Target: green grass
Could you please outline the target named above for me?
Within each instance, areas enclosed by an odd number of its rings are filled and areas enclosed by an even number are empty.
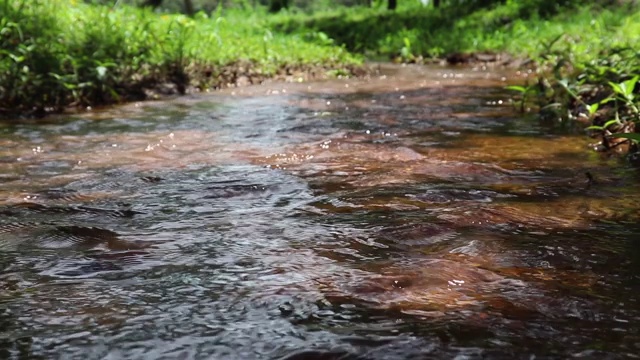
[[[364,8],[345,8],[311,14],[287,14],[271,18],[271,26],[278,31],[293,34],[322,34],[351,51],[366,54],[370,57],[393,58],[402,61],[420,61],[424,58],[436,58],[455,53],[476,52],[506,53],[516,58],[532,60],[536,66],[539,74],[522,87],[512,87],[520,97],[518,104],[523,110],[538,105],[544,118],[584,120],[587,129],[601,136],[604,144],[616,143],[607,140],[617,136],[609,133],[633,131],[640,128],[640,85],[633,87],[631,94],[621,95],[620,85],[637,83],[636,75],[640,74],[640,5],[632,1],[515,0],[493,1],[468,1],[461,4],[449,1],[441,8],[422,7],[408,1],[396,12]],[[637,149],[638,135],[624,135]]]
[[[73,0],[0,0],[0,114],[40,113],[60,110],[70,105],[95,105],[145,97],[145,90],[166,82],[174,83],[180,92],[190,85],[201,88],[222,86],[244,75],[267,77],[277,73],[316,67],[341,72],[348,72],[351,67],[360,64],[361,60],[323,38],[313,39],[276,33],[263,25],[263,14],[251,12],[229,12],[207,15],[201,13],[192,18],[174,14],[159,15],[148,10],[129,6],[107,6],[89,5]]]
[[[520,58],[533,59],[542,71],[539,78],[515,90],[528,100],[537,99],[544,112],[552,108],[552,116],[562,117],[570,112],[574,118],[587,117],[592,130],[607,124],[602,130],[633,130],[626,122],[639,123],[637,114],[640,86],[636,86],[630,97],[617,96],[616,85],[631,81],[640,70],[640,7],[632,1],[610,0],[579,1],[575,0],[486,0],[446,1],[440,9],[420,6],[418,1],[402,0],[398,11],[390,12],[383,7],[336,7],[331,10],[318,10],[334,4],[325,0],[312,3],[306,12],[295,8],[277,15],[267,15],[264,7],[252,9],[244,5],[198,14],[192,18],[177,14],[159,13],[126,5],[110,6],[88,5],[79,0],[0,0],[0,114],[44,113],[63,109],[70,105],[86,106],[145,98],[150,90],[170,82],[179,93],[190,87],[200,89],[215,88],[235,83],[241,78],[257,81],[274,76],[298,75],[321,69],[334,73],[349,73],[362,63],[362,57],[415,61],[460,52],[504,52]]]
[[[636,44],[640,38],[640,8],[627,6],[548,7],[549,1],[537,0],[521,0],[486,7],[457,5],[434,9],[430,7],[406,6],[395,12],[361,7],[339,9],[311,14],[278,15],[272,18],[271,25],[274,29],[287,33],[305,33],[311,31],[322,32],[350,50],[375,56],[389,57],[399,55],[408,47],[413,55],[427,57],[437,57],[456,52],[502,51],[521,56],[537,58],[546,51],[545,46],[561,34],[565,34],[564,38],[555,45],[572,45],[572,50],[580,60],[599,55],[598,51],[614,46]]]

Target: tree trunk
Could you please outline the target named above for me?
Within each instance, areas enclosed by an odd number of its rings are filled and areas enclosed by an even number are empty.
[[[184,0],[184,11],[187,15],[192,16],[193,16],[195,12],[192,0]],[[155,9],[156,8],[162,5],[163,0],[145,0],[142,5],[143,6],[149,6]]]
[[[440,0],[434,0],[434,7],[437,8],[440,6]]]
[[[195,11],[194,12],[194,8],[192,0],[184,0],[184,5],[185,13],[189,16],[193,16]]]
[[[388,10],[395,10],[397,6],[397,0],[389,0],[388,3]]]
[[[142,5],[145,6],[149,6],[154,8],[154,9],[160,6],[161,5],[163,0],[145,0]]]
[[[283,9],[287,9],[289,6],[289,0],[270,0],[269,11],[271,13],[276,13],[282,10]]]

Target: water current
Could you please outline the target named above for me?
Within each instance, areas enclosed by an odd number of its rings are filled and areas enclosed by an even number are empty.
[[[589,139],[516,113],[504,84],[523,81],[524,73],[480,69],[384,65],[370,78],[329,80],[307,83],[275,83],[118,107],[36,121],[6,122],[0,126],[0,358],[85,359],[542,359],[569,358],[596,359],[638,358],[640,351],[640,261],[638,172],[619,161],[589,151]]]

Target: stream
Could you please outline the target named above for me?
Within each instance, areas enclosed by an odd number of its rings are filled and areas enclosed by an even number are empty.
[[[304,83],[274,83],[121,106],[38,120],[7,121],[0,125],[0,358],[31,359],[273,359],[300,360],[431,359],[603,359],[640,358],[640,173],[619,160],[590,151],[590,138],[518,113],[504,85],[522,82],[527,73],[505,70],[419,66],[378,65],[378,73],[367,78],[328,80]]]

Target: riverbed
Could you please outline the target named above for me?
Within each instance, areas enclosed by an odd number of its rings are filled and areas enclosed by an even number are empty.
[[[0,358],[129,359],[533,359],[562,358],[601,359],[635,358],[640,351],[640,314],[639,173],[618,159],[590,152],[588,137],[519,113],[504,85],[523,82],[527,74],[510,70],[424,66],[380,65],[371,77],[300,83],[273,83],[122,106],[35,121],[5,122],[0,128]]]

